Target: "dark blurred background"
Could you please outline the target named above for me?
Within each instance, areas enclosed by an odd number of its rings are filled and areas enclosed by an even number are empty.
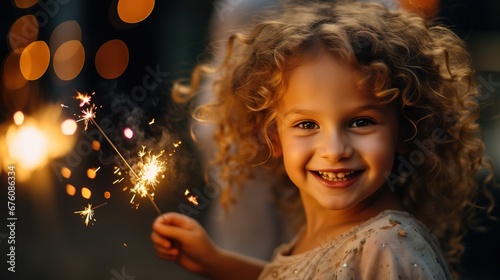
[[[0,2],[0,21],[2,70],[0,124],[1,204],[1,220],[6,222],[7,209],[6,168],[12,161],[5,146],[9,140],[7,135],[15,112],[21,111],[27,120],[31,117],[39,121],[40,127],[54,126],[58,129],[64,119],[77,119],[80,112],[75,91],[92,94],[92,102],[98,106],[96,121],[108,120],[108,136],[131,163],[137,163],[137,152],[145,145],[156,152],[163,149],[168,155],[166,176],[157,186],[155,201],[162,212],[173,211],[186,212],[203,223],[206,208],[218,201],[209,195],[196,207],[187,202],[184,192],[187,188],[194,192],[202,193],[206,190],[197,149],[189,135],[189,118],[183,105],[174,102],[168,94],[174,80],[189,78],[191,69],[196,63],[210,58],[211,26],[226,24],[224,14],[239,8],[243,0],[142,1],[146,11],[148,2],[155,4],[152,12],[136,23],[127,23],[120,19],[117,10],[118,1],[49,0],[31,1],[12,0]],[[128,190],[131,185],[125,170],[121,176],[114,174],[115,167],[127,168],[91,123],[85,132],[80,121],[76,133],[52,139],[60,150],[69,149],[64,155],[49,156],[44,164],[23,170],[21,164],[16,165],[18,174],[16,192],[16,274],[8,273],[6,263],[8,228],[0,227],[0,279],[202,279],[185,271],[176,265],[156,258],[150,239],[151,225],[158,214],[147,198],[135,198],[140,206],[130,204],[131,195]],[[482,112],[480,122],[483,129],[487,155],[491,157],[500,175],[500,23],[500,2],[495,0],[476,1],[468,0],[420,1],[421,11],[453,28],[466,42],[471,52],[481,91]],[[486,219],[482,214],[480,224],[487,229],[482,232],[472,232],[467,235],[463,278],[468,279],[498,279],[500,259],[499,223]],[[28,81],[22,79],[20,71],[11,67],[22,62],[22,48],[34,40],[46,42],[50,51],[50,63],[43,69],[44,61],[38,63],[31,57],[31,64],[42,63],[42,70],[23,70],[30,75]],[[126,46],[128,63],[120,70],[123,53],[108,53],[102,62],[97,53],[108,40],[120,40]],[[87,227],[82,218],[73,212],[82,210],[89,203],[96,205],[107,203],[95,210],[95,221]],[[56,49],[69,39],[79,41],[84,50],[84,57],[77,57],[79,49],[70,49],[63,55],[56,57]],[[74,77],[61,77],[56,64],[71,60],[81,63],[81,69],[64,68],[69,73],[74,73]],[[34,36],[28,15],[34,15],[39,23]],[[123,135],[124,128],[130,128],[135,134],[129,139]],[[55,33],[60,25],[69,21],[71,27]],[[86,170],[99,167],[94,180]],[[15,33],[12,28],[21,18],[24,22]],[[93,140],[99,140],[101,146],[90,150]],[[479,197],[479,204],[487,205],[486,197]],[[38,144],[37,138],[33,138],[29,146]],[[60,171],[65,168],[71,171],[69,175]],[[84,188],[90,191],[91,195],[81,193]],[[172,145],[182,140],[178,149]],[[123,182],[112,184],[123,176]],[[500,216],[497,206],[493,214]],[[500,197],[498,190],[493,190],[496,197]],[[43,116],[53,114],[54,118]]]

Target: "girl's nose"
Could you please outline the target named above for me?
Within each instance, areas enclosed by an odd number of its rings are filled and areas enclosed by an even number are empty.
[[[318,152],[321,157],[335,162],[347,159],[352,157],[354,150],[350,143],[349,139],[345,133],[339,132],[331,132],[323,134],[322,140],[318,148]]]

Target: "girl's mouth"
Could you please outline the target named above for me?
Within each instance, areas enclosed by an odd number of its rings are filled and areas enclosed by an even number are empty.
[[[357,171],[352,171],[336,172],[318,171],[316,172],[322,179],[333,182],[343,182],[348,180],[356,176],[362,172],[361,170]]]

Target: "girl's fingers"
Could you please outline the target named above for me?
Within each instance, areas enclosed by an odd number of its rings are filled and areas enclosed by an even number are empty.
[[[179,249],[177,248],[167,248],[159,246],[154,246],[155,249],[158,255],[166,256],[177,257],[179,254]]]
[[[173,212],[168,212],[170,213],[165,213],[161,215],[156,218],[153,224],[157,224],[169,225],[185,229],[190,229],[196,224],[193,219],[192,219],[185,215]]]
[[[172,243],[171,241],[161,236],[157,233],[156,232],[152,232],[151,234],[151,238],[152,240],[155,244],[155,246],[160,246],[166,248],[171,248],[173,244]]]
[[[178,259],[178,255],[173,255],[157,253],[157,256],[162,259],[164,259],[170,261],[177,261]]]
[[[172,239],[180,241],[184,240],[193,231],[198,230],[197,223],[192,219],[184,215],[176,213],[167,213],[160,216],[154,221],[153,226],[153,231],[159,235],[164,238]]]

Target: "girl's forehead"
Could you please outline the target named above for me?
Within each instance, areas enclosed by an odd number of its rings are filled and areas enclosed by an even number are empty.
[[[312,57],[301,57],[300,60],[296,60],[295,62],[284,75],[286,87],[285,92],[291,86],[298,83],[308,83],[315,86],[322,82],[325,83],[330,83],[333,85],[337,83],[348,84],[363,92],[368,91],[370,87],[365,75],[355,66],[352,63],[343,61],[333,55],[326,53]]]

